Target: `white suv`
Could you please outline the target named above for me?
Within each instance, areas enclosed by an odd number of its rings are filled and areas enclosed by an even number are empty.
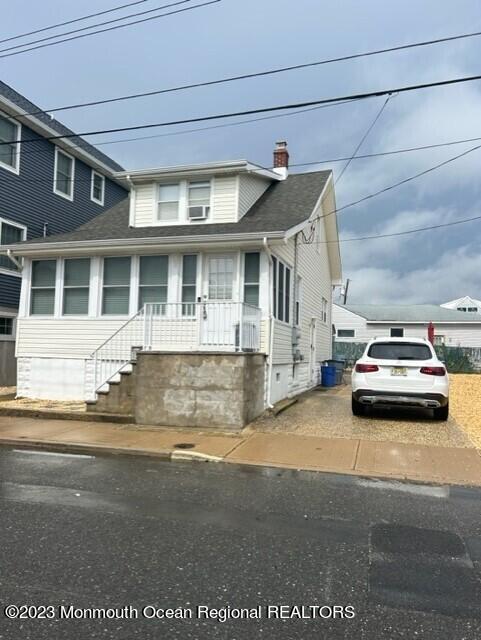
[[[364,415],[367,406],[403,406],[420,407],[433,409],[434,418],[443,421],[448,420],[449,410],[449,380],[445,366],[438,358],[429,340],[414,338],[377,338],[369,342],[362,357],[357,361],[352,373],[352,411],[355,416]]]

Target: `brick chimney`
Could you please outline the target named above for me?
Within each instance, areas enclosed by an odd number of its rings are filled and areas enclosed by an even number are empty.
[[[287,148],[287,141],[276,141],[276,147],[273,153],[273,171],[278,174],[283,178],[287,178],[288,172],[289,154]]]

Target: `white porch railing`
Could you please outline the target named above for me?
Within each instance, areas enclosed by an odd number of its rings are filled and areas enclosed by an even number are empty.
[[[261,309],[245,303],[229,302],[198,302],[196,303],[148,303],[105,342],[92,353],[91,360],[93,371],[93,392],[98,391],[117,374],[123,370],[135,359],[137,350],[181,351],[198,351],[255,352],[260,350]]]

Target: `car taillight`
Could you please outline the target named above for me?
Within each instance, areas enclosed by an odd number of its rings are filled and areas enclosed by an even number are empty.
[[[356,364],[355,371],[361,373],[365,373],[376,372],[380,369],[377,365],[371,364]]]
[[[438,367],[424,366],[426,367],[421,367],[420,372],[420,373],[428,375],[437,376],[443,376],[447,373],[444,367]]]

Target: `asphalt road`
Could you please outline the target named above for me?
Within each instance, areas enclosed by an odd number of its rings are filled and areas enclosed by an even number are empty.
[[[367,639],[426,638],[453,640],[481,639],[481,490],[406,484],[332,475],[201,463],[173,463],[140,458],[95,458],[0,450],[0,636],[1,640],[86,639],[230,639]],[[210,618],[198,606],[210,609],[251,608],[262,617],[221,622]],[[43,615],[43,619],[6,619],[5,606],[33,605],[31,609],[20,609],[21,615]],[[92,608],[123,612],[127,619],[85,619]],[[156,609],[182,608],[183,619],[147,619]],[[355,617],[348,617],[351,610],[332,607],[354,607]],[[59,619],[74,613],[83,619]],[[274,615],[303,616],[277,619]]]

